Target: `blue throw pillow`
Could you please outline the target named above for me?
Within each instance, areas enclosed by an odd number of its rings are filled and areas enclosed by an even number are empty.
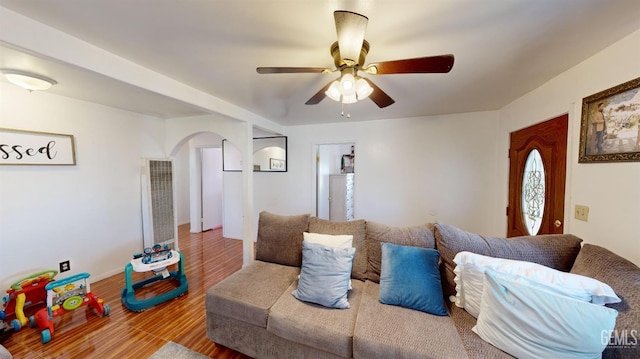
[[[291,293],[296,298],[303,301],[319,304],[326,307],[345,309],[350,308],[347,297],[353,260],[355,253],[355,248],[342,248],[330,247],[315,243],[303,241],[302,256],[302,266],[297,289]]]
[[[438,264],[440,253],[434,249],[408,246],[403,246],[390,243],[381,243],[381,269],[379,295],[380,303],[404,307],[446,317],[448,313],[445,308]]]

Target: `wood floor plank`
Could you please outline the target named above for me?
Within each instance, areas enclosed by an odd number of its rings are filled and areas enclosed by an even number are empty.
[[[212,358],[223,359],[249,359],[249,357],[214,343],[206,337],[204,297],[207,289],[241,268],[242,264],[242,241],[224,238],[220,228],[197,234],[190,233],[188,224],[179,227],[179,248],[185,259],[185,272],[189,285],[188,293],[139,313],[129,311],[121,302],[120,294],[124,284],[124,274],[118,274],[91,284],[91,290],[112,307],[108,317],[102,317],[89,310],[81,308],[54,320],[55,332],[51,342],[42,345],[38,329],[24,328],[14,334],[3,344],[16,359],[33,359],[54,358],[58,359],[95,358],[147,358],[170,340]],[[136,298],[149,298],[173,288],[177,285],[174,281],[162,281],[136,291]],[[152,276],[151,273],[132,273],[133,282]],[[174,264],[169,270],[177,270]]]

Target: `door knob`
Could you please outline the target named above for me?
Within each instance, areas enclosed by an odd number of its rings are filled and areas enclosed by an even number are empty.
[[[556,228],[557,227],[560,227],[562,224],[563,223],[559,220],[555,220],[554,224]]]

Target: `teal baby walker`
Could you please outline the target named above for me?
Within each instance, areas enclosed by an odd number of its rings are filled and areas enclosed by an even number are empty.
[[[145,248],[144,253],[134,254],[133,259],[125,267],[125,287],[122,291],[121,296],[123,304],[130,310],[140,312],[159,304],[184,294],[188,289],[188,283],[184,271],[184,259],[182,253],[176,250],[170,249],[168,245],[161,246],[159,243],[151,247]],[[135,291],[143,287],[159,281],[172,279],[177,281],[179,285],[174,289],[156,296],[144,299],[138,299],[135,295]],[[156,275],[132,284],[131,275],[133,271],[138,272],[146,272],[151,271]],[[177,263],[179,268],[175,271],[170,271],[166,268],[171,265]]]

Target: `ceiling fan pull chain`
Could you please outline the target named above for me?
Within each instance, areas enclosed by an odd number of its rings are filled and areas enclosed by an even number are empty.
[[[344,104],[345,103],[341,102],[341,108],[342,108],[341,112],[341,116],[343,117],[345,116],[344,109]],[[350,113],[347,113],[346,116],[348,118],[350,118]]]

